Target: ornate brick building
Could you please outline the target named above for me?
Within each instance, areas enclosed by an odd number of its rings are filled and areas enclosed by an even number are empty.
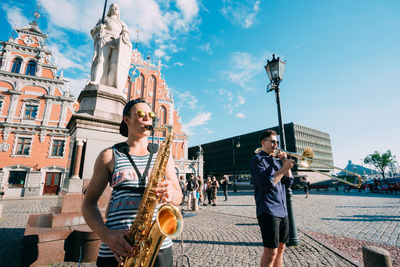
[[[129,78],[125,89],[129,100],[141,97],[143,98],[149,103],[159,119],[159,125],[168,124],[173,125],[175,134],[175,138],[171,148],[171,152],[175,160],[177,176],[183,175],[192,171],[189,167],[190,161],[187,160],[187,143],[188,138],[181,128],[181,119],[175,107],[172,93],[162,76],[160,64],[157,66],[148,59],[145,60],[137,49],[134,49],[132,53],[131,64],[131,70],[130,75],[135,78]],[[164,140],[165,133],[158,133],[156,137],[157,142]]]
[[[0,176],[1,184],[9,183],[9,189],[6,196],[23,196],[47,194],[56,194],[65,177],[66,173],[69,137],[68,131],[65,127],[77,106],[76,100],[70,96],[66,80],[61,75],[57,75],[58,67],[51,62],[52,52],[48,50],[45,44],[47,36],[41,32],[35,20],[27,26],[16,30],[18,37],[10,37],[8,41],[1,41],[0,62]]]
[[[74,174],[70,170],[71,161],[68,156],[75,143],[70,141],[70,135],[66,127],[71,117],[78,109],[79,104],[74,97],[69,95],[69,82],[60,75],[57,75],[58,67],[51,61],[52,52],[48,50],[45,44],[47,36],[41,32],[36,21],[32,21],[28,26],[16,29],[17,37],[10,37],[8,41],[0,41],[0,155],[0,184],[9,183],[9,189],[6,196],[27,196],[49,194],[57,194],[66,179]],[[144,60],[136,48],[132,53],[131,66],[135,73],[134,78],[128,78],[124,92],[127,96],[127,100],[142,97],[150,104],[160,120],[159,125],[167,123],[173,125],[175,133],[175,139],[171,148],[172,155],[175,160],[177,176],[192,172],[193,166],[192,162],[187,159],[187,135],[182,131],[180,118],[175,108],[172,94],[161,75],[160,63],[157,67],[148,59]],[[157,133],[155,141],[159,143],[164,139],[165,133]]]

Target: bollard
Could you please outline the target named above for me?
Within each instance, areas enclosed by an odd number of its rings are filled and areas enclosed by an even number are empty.
[[[197,196],[196,198],[193,198],[192,201],[192,211],[199,211],[199,207],[198,203],[199,203]]]
[[[386,250],[378,247],[370,246],[363,246],[362,248],[364,267],[392,267],[392,263],[389,252]]]

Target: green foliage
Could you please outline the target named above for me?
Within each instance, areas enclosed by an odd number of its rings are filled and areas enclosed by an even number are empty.
[[[384,179],[386,175],[384,175],[386,167],[389,166],[390,163],[395,161],[395,156],[393,156],[390,150],[386,150],[388,151],[382,154],[381,154],[377,151],[373,152],[375,153],[370,154],[364,158],[364,163],[367,164],[371,164],[375,166],[381,173]]]

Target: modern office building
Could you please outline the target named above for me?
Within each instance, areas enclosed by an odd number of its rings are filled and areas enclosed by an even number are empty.
[[[189,159],[196,159],[201,146],[204,163],[204,175],[213,175],[217,176],[228,175],[232,177],[236,177],[238,181],[250,181],[251,177],[250,172],[250,161],[256,150],[260,146],[259,137],[262,131],[267,129],[265,129],[200,145],[189,148]],[[322,164],[333,165],[333,161],[330,137],[328,133],[300,125],[292,122],[284,125],[287,150],[301,155],[306,147],[311,147],[314,152],[314,157],[315,161],[310,166],[321,172],[326,173],[333,171],[333,168]],[[312,183],[330,179],[325,176],[296,165],[294,169],[294,175],[299,176],[305,176]],[[278,132],[278,127],[267,128]]]

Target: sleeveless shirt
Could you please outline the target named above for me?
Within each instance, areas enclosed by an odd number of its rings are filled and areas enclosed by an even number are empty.
[[[115,161],[114,168],[111,177],[111,186],[113,189],[117,186],[123,188],[112,191],[107,214],[107,219],[105,225],[111,229],[129,229],[136,217],[139,207],[141,199],[141,194],[133,192],[130,188],[134,189],[139,187],[139,180],[137,174],[126,155],[120,152],[113,145],[112,149]],[[141,174],[144,172],[150,154],[143,156],[139,156],[131,155],[132,158]],[[102,242],[100,246],[99,255],[101,257],[114,257],[114,255],[109,247]],[[146,185],[150,176],[152,168],[155,162],[157,155],[157,153],[153,155],[146,180]],[[172,246],[172,240],[166,237],[160,249],[164,249]],[[159,205],[157,205],[152,220],[155,220]]]

